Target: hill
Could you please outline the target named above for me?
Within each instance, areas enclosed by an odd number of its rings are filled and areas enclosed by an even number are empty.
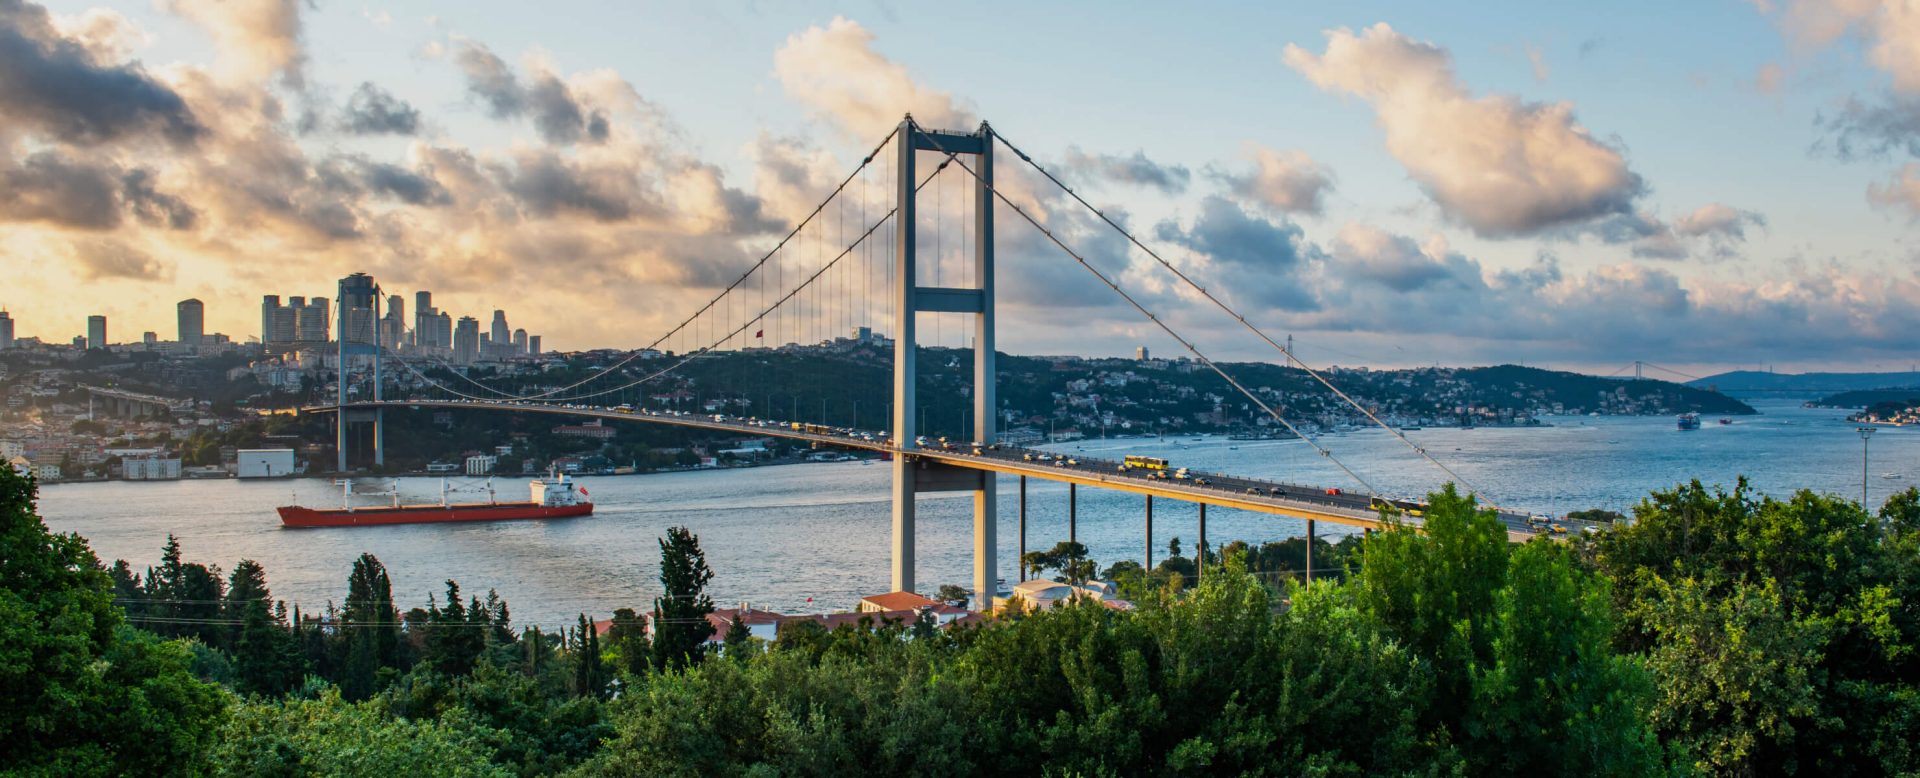
[[[1756,371],[1733,371],[1686,382],[1690,386],[1717,391],[1736,396],[1801,397],[1819,397],[1849,391],[1920,386],[1920,372],[1851,373],[1823,372],[1791,374]]]
[[[1842,392],[1822,397],[1808,402],[1808,407],[1835,408],[1864,408],[1880,404],[1920,405],[1920,386],[1907,388],[1860,390]]]

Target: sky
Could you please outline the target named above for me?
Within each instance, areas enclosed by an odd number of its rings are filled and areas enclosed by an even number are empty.
[[[486,321],[496,307],[556,349],[646,346],[753,264],[909,111],[926,127],[971,130],[984,119],[1164,258],[1316,365],[1524,364],[1607,373],[1641,360],[1695,375],[1736,368],[1904,370],[1920,357],[1920,267],[1912,240],[1920,208],[1920,0],[1705,0],[1696,3],[1252,4],[972,3],[965,8],[898,3],[414,3],[182,0],[114,5],[0,0],[0,300],[23,335],[65,342],[103,313],[114,341],[173,332],[176,300],[205,300],[208,330],[257,337],[261,294],[329,296],[339,276],[368,271],[392,294],[432,289],[440,309]],[[1013,353],[1182,354],[1184,349],[1003,205],[997,210],[999,348]],[[1010,155],[999,156],[997,186],[1211,357],[1272,360],[1277,355]],[[947,316],[938,337],[961,346],[959,321]]]

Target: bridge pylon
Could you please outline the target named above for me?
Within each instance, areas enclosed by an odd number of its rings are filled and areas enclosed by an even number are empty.
[[[974,351],[972,433],[974,441],[993,444],[997,436],[997,417],[995,347],[992,134],[985,121],[973,133],[921,129],[908,114],[897,131],[896,264],[892,294],[896,312],[892,435],[902,450],[916,446],[917,313],[973,313]],[[970,287],[929,287],[918,285],[916,250],[916,156],[919,151],[972,155],[975,159],[975,272]],[[915,590],[915,497],[927,472],[907,453],[893,461],[891,584],[895,591]],[[990,609],[997,584],[997,475],[987,471],[967,471],[965,488],[973,492],[974,536],[973,602],[977,610]]]

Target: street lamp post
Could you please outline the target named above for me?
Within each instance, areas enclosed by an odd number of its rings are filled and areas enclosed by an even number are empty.
[[[1868,447],[1870,438],[1875,431],[1875,427],[1867,426],[1861,426],[1856,428],[1863,442],[1862,487],[1862,496],[1861,505],[1864,510],[1871,510],[1868,504],[1869,466]]]

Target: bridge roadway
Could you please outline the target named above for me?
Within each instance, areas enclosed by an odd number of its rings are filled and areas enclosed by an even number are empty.
[[[785,422],[645,409],[626,410],[597,406],[510,401],[424,400],[389,400],[347,403],[347,410],[442,408],[494,410],[619,421],[641,421],[752,436],[776,437],[829,446],[885,453],[911,461],[919,460],[963,468],[1016,475],[1256,512],[1375,529],[1385,524],[1368,495],[1320,487],[1190,470],[1187,478],[1155,477],[1153,471],[1120,469],[1120,461],[1081,457],[1016,446],[975,446],[965,443],[942,444],[928,439],[926,446],[889,445],[882,433],[832,427],[830,432],[808,431]],[[1528,514],[1502,510],[1498,515],[1511,540],[1522,541],[1541,533],[1527,523]],[[332,413],[335,405],[302,407],[301,413]],[[1583,523],[1556,518],[1555,523],[1578,533]],[[1417,526],[1420,518],[1403,516],[1399,520]],[[824,425],[806,425],[818,430]]]

